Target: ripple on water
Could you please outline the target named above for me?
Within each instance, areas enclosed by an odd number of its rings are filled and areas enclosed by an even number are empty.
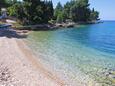
[[[95,83],[95,81],[104,85],[110,86],[115,84],[115,71],[111,71],[109,70],[115,69],[115,39],[114,41],[115,35],[115,23],[114,25],[115,22],[107,22],[103,23],[94,25],[90,25],[78,28],[65,29],[61,30],[53,31],[47,31],[43,32],[43,31],[36,32],[32,32],[27,39],[28,43],[32,49],[36,54],[41,56],[40,58],[45,62],[50,65],[52,66],[53,70],[60,72],[67,77],[67,76],[71,77],[73,81],[78,81],[86,83],[91,83],[92,79]]]

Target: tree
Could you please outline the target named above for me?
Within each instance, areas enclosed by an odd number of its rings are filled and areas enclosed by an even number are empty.
[[[24,3],[28,3],[31,5],[25,9],[27,9],[27,14],[29,15],[28,20],[32,23],[34,24],[39,23],[48,23],[48,22],[53,16],[53,5],[52,1],[47,1],[33,0],[24,0]]]
[[[63,12],[64,14],[65,19],[70,19],[71,17],[70,13],[72,5],[73,6],[75,2],[76,1],[71,0],[71,1],[66,3],[64,6]]]
[[[57,22],[58,23],[62,23],[64,20],[63,14],[64,13],[60,12],[57,17],[56,23]]]
[[[49,19],[53,18],[54,11],[53,6],[53,5],[52,1],[49,1],[49,3],[48,1],[46,5],[47,9],[48,13],[47,11],[49,18]]]
[[[90,15],[90,19],[91,21],[95,21],[99,19],[99,12],[97,10],[96,12],[94,8],[93,8]]]
[[[54,12],[53,5],[52,1],[46,1],[44,2],[45,4],[44,9],[44,13],[43,17],[45,21],[43,22],[51,20],[53,18]]]
[[[3,0],[1,1],[0,2],[0,15],[1,13],[1,8],[6,8],[11,5],[8,3],[11,1],[9,0]]]
[[[9,7],[8,8],[8,13],[10,16],[14,16],[15,17],[19,20],[21,20],[23,24],[33,24],[44,23],[48,23],[49,20],[52,20],[52,18],[56,20],[56,21],[60,23],[65,22],[66,19],[70,19],[74,21],[75,22],[86,22],[94,20],[97,20],[99,16],[99,12],[94,10],[95,9],[91,10],[89,7],[90,3],[89,5],[89,0],[72,0],[69,2],[67,2],[63,7],[60,2],[57,5],[54,11],[53,6],[53,5],[52,1],[42,0],[24,0],[19,2],[18,0],[3,0],[3,2],[0,2],[0,6],[11,6]]]
[[[57,19],[58,15],[61,15],[59,14],[63,11],[63,7],[59,1],[55,9],[54,14],[55,19]]]
[[[23,21],[24,24],[33,24],[44,23],[48,23],[48,21],[52,19],[54,11],[53,13],[53,5],[52,1],[47,1],[33,0],[25,0],[22,2],[15,2],[12,6],[8,8],[10,16],[14,16],[20,20]]]
[[[73,21],[76,22],[80,21],[81,22],[87,22],[90,16],[90,11],[89,4],[88,0],[78,0],[80,1],[76,1],[76,2],[71,9],[71,16]]]
[[[99,12],[94,10],[91,10],[89,6],[90,6],[89,1],[90,0],[71,0],[71,1],[66,3],[63,8],[63,6],[62,6],[60,2],[58,3],[55,9],[54,14],[56,20],[59,20],[59,18],[63,18],[63,21],[67,20],[65,19],[70,19],[74,21],[75,22],[88,22],[93,20],[97,20],[99,16]],[[63,17],[60,17],[61,16]]]
[[[54,13],[54,19],[56,19],[56,22],[59,23],[65,22],[65,20],[67,17],[63,7],[60,2],[59,2],[56,7]]]
[[[0,0],[0,9],[4,7],[7,7],[7,3],[6,0],[2,0],[1,2]]]

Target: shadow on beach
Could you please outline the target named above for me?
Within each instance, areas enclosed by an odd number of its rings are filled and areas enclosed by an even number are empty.
[[[14,30],[10,28],[0,28],[0,37],[15,38],[21,39],[26,38],[27,38],[27,35],[22,34],[24,35],[22,35],[18,33]]]

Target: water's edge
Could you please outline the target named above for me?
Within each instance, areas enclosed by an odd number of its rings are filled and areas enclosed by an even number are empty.
[[[115,77],[114,79],[115,71],[115,54],[114,56],[115,48],[115,39],[114,41],[115,33],[114,35],[115,27],[114,22],[104,22],[106,23],[92,25],[84,26],[83,26],[79,28],[64,29],[55,31],[45,31],[34,32],[30,33],[30,34],[26,41],[28,45],[33,51],[41,60],[47,67],[49,65],[48,69],[49,69],[52,71],[59,73],[60,77],[61,77],[68,80],[71,79],[69,86],[71,86],[71,84],[72,83],[79,83],[84,84],[87,86],[91,85],[92,86],[98,86],[97,84],[99,84],[99,86],[102,86],[102,85],[107,86],[115,85]],[[72,86],[76,86],[77,85],[72,85]],[[51,66],[51,70],[50,68]]]

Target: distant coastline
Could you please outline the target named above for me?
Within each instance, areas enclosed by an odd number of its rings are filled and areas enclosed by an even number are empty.
[[[40,30],[44,31],[49,30],[54,30],[64,28],[70,28],[82,25],[86,25],[93,24],[103,23],[105,21],[99,21],[101,20],[97,21],[94,21],[90,22],[92,21],[86,22],[78,22],[76,23],[72,22],[66,23],[62,22],[64,23],[60,23],[50,24],[51,23],[47,24],[42,24],[28,25],[21,25],[17,26],[14,24],[12,24],[12,28],[14,28],[16,30],[28,30],[32,31],[30,30],[38,31],[42,31]]]

